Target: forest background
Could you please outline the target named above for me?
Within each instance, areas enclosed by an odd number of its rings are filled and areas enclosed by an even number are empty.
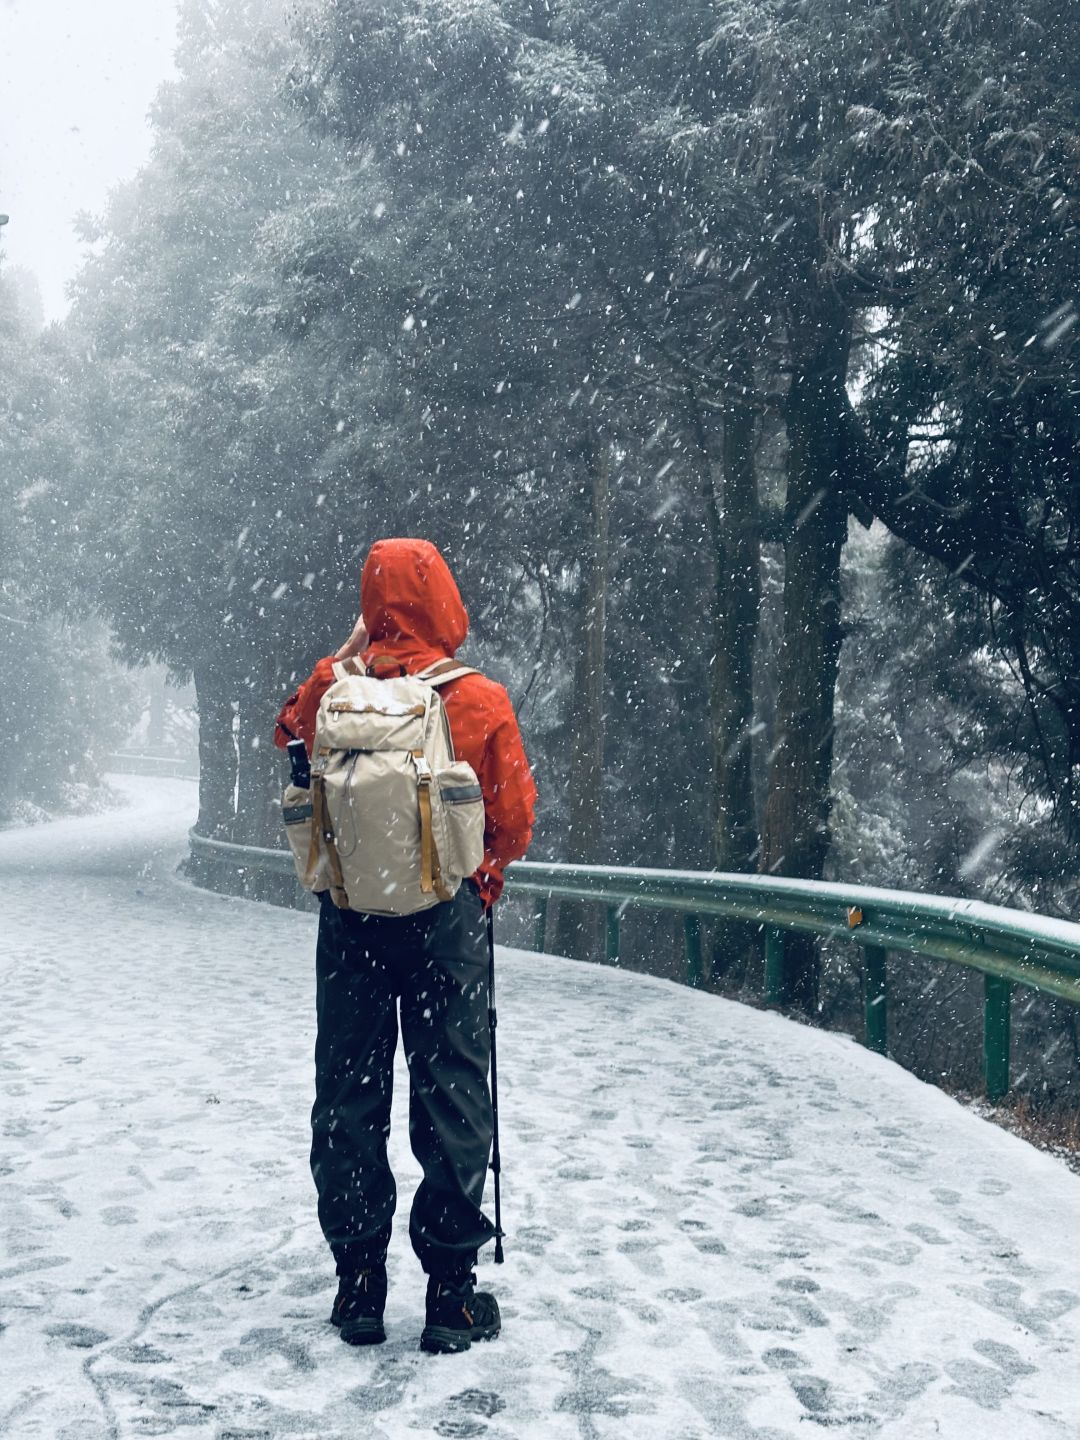
[[[198,694],[201,834],[276,845],[282,764],[269,735],[279,701],[352,628],[362,556],[379,535],[424,534],[441,546],[459,580],[473,619],[468,656],[510,688],[542,794],[533,858],[829,876],[984,899],[1076,918],[1080,904],[1080,327],[1080,14],[1061,0],[813,0],[186,0],[174,81],[157,95],[152,160],[84,229],[87,251],[67,321],[42,329],[0,267],[0,493],[8,538],[0,554],[0,705],[8,772],[0,824],[23,798],[48,809],[88,799],[108,753],[132,726],[129,667],[161,662]],[[976,981],[912,960],[898,976],[890,1018],[892,1053],[928,1078],[974,1087]],[[1033,998],[1018,1013],[1019,1092],[1074,1114],[1080,1099],[1080,1032],[1072,1008]],[[859,971],[850,955],[791,946],[788,1003],[831,1024],[857,1014]],[[743,994],[760,965],[756,936],[718,925],[707,934],[713,986]],[[595,918],[566,907],[551,918],[550,949],[595,954]],[[628,965],[679,946],[663,918],[626,925]]]

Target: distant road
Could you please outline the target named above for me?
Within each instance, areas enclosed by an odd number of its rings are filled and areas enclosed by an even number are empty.
[[[197,891],[174,876],[198,802],[191,781],[119,778],[129,809],[0,835],[0,1437],[90,1440],[177,1434],[192,1440],[413,1440],[419,1436],[489,1436],[493,1440],[773,1440],[822,1434],[907,1440],[1071,1440],[1080,1434],[1080,1177],[846,1039],[652,978],[513,951],[503,952],[499,1011],[507,1265],[481,1268],[503,1303],[505,1336],[462,1357],[435,1359],[417,1351],[424,1288],[401,1221],[393,1243],[387,1345],[352,1352],[326,1323],[335,1282],[317,1227],[307,1161],[315,917]],[[399,1078],[392,1152],[405,1207],[418,1175],[407,1149],[404,1074]]]

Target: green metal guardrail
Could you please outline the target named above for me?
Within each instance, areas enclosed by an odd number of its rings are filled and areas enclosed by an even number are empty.
[[[689,984],[704,984],[700,918],[706,916],[740,920],[765,930],[765,1003],[779,1004],[785,991],[784,935],[794,932],[854,942],[863,948],[865,1044],[880,1054],[887,1050],[887,982],[890,951],[913,953],[969,967],[984,974],[984,1073],[988,1098],[998,1101],[1009,1088],[1011,995],[1015,984],[1080,1004],[1080,924],[971,901],[883,889],[753,875],[520,862],[506,872],[509,892],[537,896],[535,948],[542,950],[548,900],[553,896],[597,903],[606,907],[606,961],[618,964],[621,916],[629,905],[674,911],[683,914]],[[246,868],[294,876],[291,853],[207,839],[191,832],[192,853]]]

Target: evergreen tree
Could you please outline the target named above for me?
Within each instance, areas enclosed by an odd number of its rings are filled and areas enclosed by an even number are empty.
[[[202,723],[200,825],[207,833],[232,829],[239,783],[240,835],[264,842],[276,836],[277,767],[269,747],[270,720],[287,687],[290,654],[309,592],[330,573],[341,510],[319,505],[319,460],[337,438],[337,388],[312,364],[298,371],[272,325],[251,301],[252,276],[264,251],[279,243],[274,224],[302,195],[314,200],[336,180],[335,153],[298,125],[283,85],[291,54],[283,28],[267,22],[265,7],[237,4],[185,9],[177,83],[164,87],[155,107],[156,144],[149,166],[114,200],[104,221],[91,233],[102,245],[80,274],[70,326],[75,338],[70,390],[76,394],[84,443],[78,471],[59,521],[71,537],[81,587],[109,619],[122,651],[131,660],[154,658],[195,679]],[[354,602],[332,592],[322,625],[343,624]],[[350,535],[346,551],[354,562],[359,543]]]
[[[108,654],[101,628],[83,614],[58,554],[63,554],[52,518],[52,500],[72,459],[72,447],[63,420],[63,341],[55,329],[41,332],[23,298],[24,289],[0,272],[0,458],[0,506],[5,516],[5,542],[0,552],[0,734],[4,735],[5,783],[0,798],[0,824],[91,806],[102,800],[107,757],[126,732],[126,684]]]

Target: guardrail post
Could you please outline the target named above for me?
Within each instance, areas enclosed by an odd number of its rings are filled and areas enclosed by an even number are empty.
[[[886,987],[887,965],[887,950],[878,946],[865,946],[863,964],[865,1031],[865,1045],[872,1051],[882,1054],[887,1053],[887,994]]]
[[[607,907],[606,941],[606,963],[617,966],[619,962],[620,940],[620,918],[622,906],[611,905]]]
[[[784,948],[784,932],[774,927],[765,927],[765,1003],[769,1005],[778,1005],[783,1003],[786,997],[785,957]]]
[[[985,979],[984,1042],[984,1068],[987,1097],[992,1103],[1000,1100],[1009,1090],[1011,997],[1012,987],[1011,982],[1001,977],[987,974]]]
[[[697,914],[690,913],[683,916],[687,970],[687,983],[693,988],[701,988],[704,982],[700,918]]]
[[[536,907],[534,915],[533,950],[542,954],[546,942],[547,914],[549,896],[541,894],[536,897]]]

